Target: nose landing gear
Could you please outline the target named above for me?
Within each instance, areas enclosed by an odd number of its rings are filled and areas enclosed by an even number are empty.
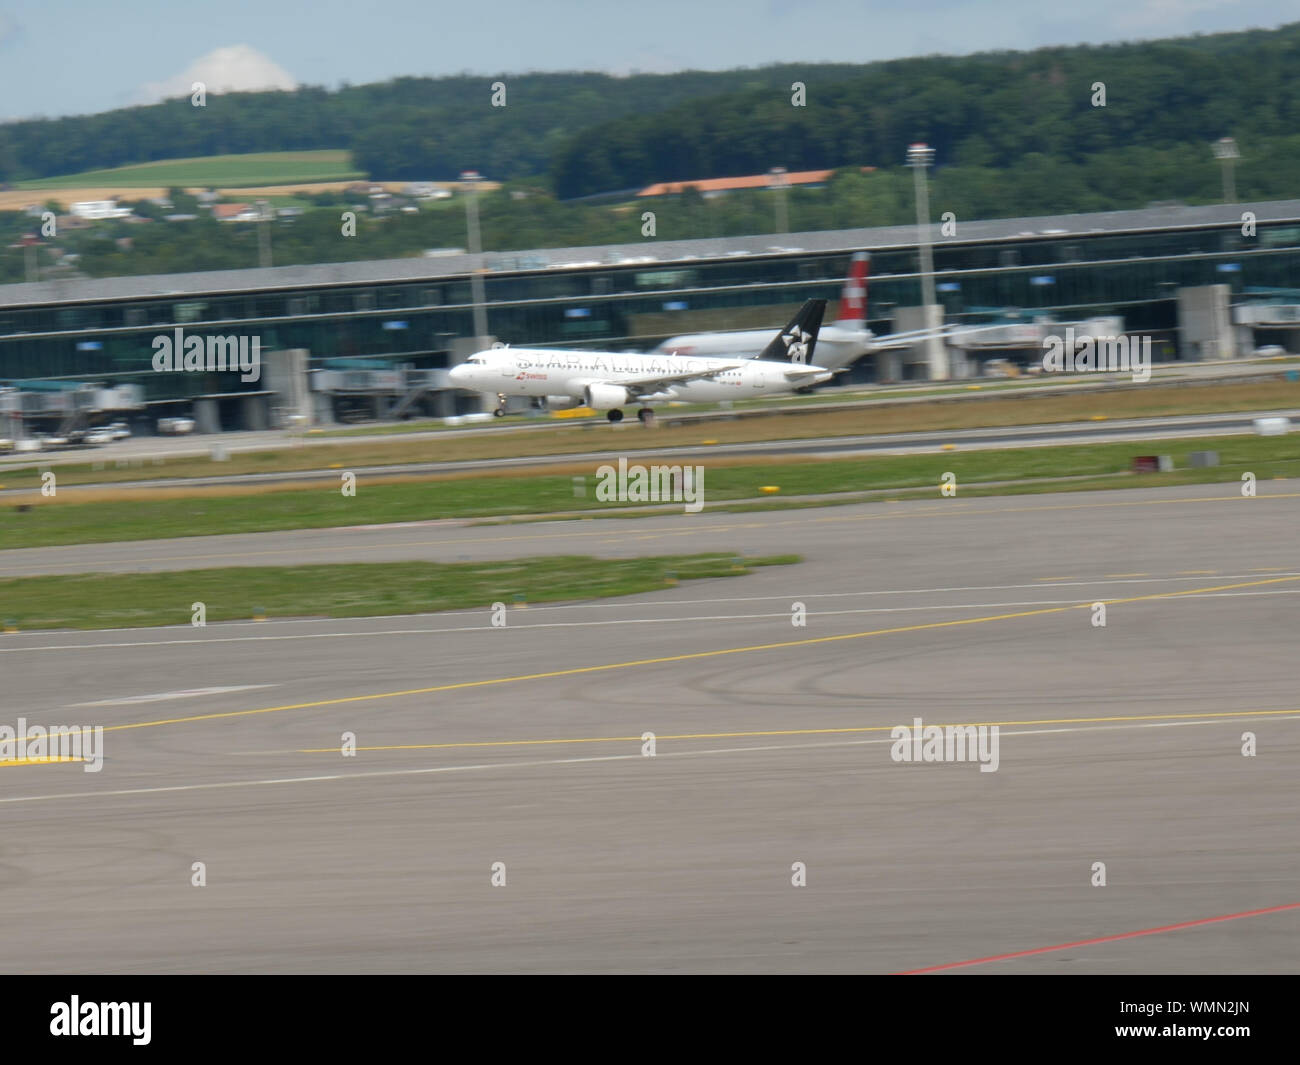
[[[507,399],[505,393],[497,393],[498,404],[492,413],[496,417],[504,417]]]

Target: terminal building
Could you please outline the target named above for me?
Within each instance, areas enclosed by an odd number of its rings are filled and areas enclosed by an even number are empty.
[[[867,315],[876,334],[907,328],[923,310],[915,225],[750,237],[647,241],[617,246],[492,253],[481,256],[487,336],[475,336],[472,278],[480,262],[468,255],[152,276],[50,281],[0,286],[0,389],[47,396],[84,387],[136,399],[126,415],[140,432],[165,415],[192,414],[204,431],[478,410],[481,398],[448,390],[446,369],[495,339],[518,345],[648,350],[667,337],[692,332],[777,326],[807,297],[837,299],[852,253],[866,249],[872,256]],[[1270,344],[1300,351],[1300,199],[1228,206],[1173,206],[1131,211],[957,223],[950,233],[932,225],[937,312],[949,323],[1006,326],[970,335],[981,339],[947,349],[939,362],[931,350],[868,354],[853,368],[852,379],[864,381],[972,375],[989,355],[1029,358],[1049,324],[1120,319],[1126,332],[1153,336],[1157,361],[1233,358]],[[262,357],[258,378],[229,369],[158,372],[153,361],[161,339],[258,340]],[[10,399],[5,410],[44,410],[40,403]],[[12,416],[0,435],[16,435]]]

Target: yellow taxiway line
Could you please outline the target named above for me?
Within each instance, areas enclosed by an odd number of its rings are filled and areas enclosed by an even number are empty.
[[[687,653],[528,674],[481,679],[412,689],[347,696],[269,707],[230,711],[104,726],[104,733],[167,725],[237,718],[297,710],[303,710],[421,695],[437,694],[499,685],[560,678],[731,655],[798,648],[880,636],[947,628],[1046,615],[1091,608],[1091,602],[1074,604],[972,618],[958,619],[865,631]],[[1135,597],[1096,600],[1111,605],[1153,601],[1300,580],[1300,576],[1286,576],[1169,592],[1151,593]]]
[[[1244,717],[1300,716],[1300,708],[1278,710],[1257,710],[1191,713],[1105,716],[1050,719],[1032,719],[1009,721],[940,723],[935,727],[991,727],[1008,728],[1025,726],[1098,724],[1123,722],[1208,720]],[[405,744],[355,747],[357,751],[434,750],[445,749],[617,742],[642,742],[642,736],[576,737],[575,738],[455,742],[428,744]],[[898,724],[873,726],[678,734],[656,734],[656,741],[677,740],[747,738],[767,738],[787,736],[840,735],[892,731]],[[295,753],[311,754],[320,753],[339,755],[340,747],[301,749]]]

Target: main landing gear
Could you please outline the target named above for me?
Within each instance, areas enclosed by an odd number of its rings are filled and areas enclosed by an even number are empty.
[[[639,421],[645,427],[653,426],[655,417],[653,409],[647,407],[643,407],[638,410],[637,415]],[[622,409],[612,409],[607,412],[608,421],[612,424],[620,424],[624,416]]]
[[[497,393],[498,404],[492,413],[496,417],[504,417],[506,410],[507,396],[503,393]]]

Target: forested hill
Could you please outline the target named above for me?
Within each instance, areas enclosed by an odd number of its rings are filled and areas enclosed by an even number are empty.
[[[1300,133],[1300,25],[1278,29],[1107,47],[1044,48],[1030,53],[997,53],[958,58],[934,57],[875,64],[859,75],[837,79],[808,70],[806,107],[792,107],[789,92],[750,90],[603,123],[572,139],[556,159],[553,171],[556,194],[564,198],[667,180],[763,172],[773,165],[807,170],[854,164],[900,166],[910,142],[923,139],[936,148],[936,163],[1002,169],[1033,153],[1060,162],[1083,163],[1098,154],[1124,149],[1160,150],[1195,143],[1208,158],[1210,141],[1226,135],[1257,143]],[[1093,106],[1097,82],[1105,84],[1105,106]]]
[[[799,63],[744,70],[619,77],[577,73],[407,78],[367,86],[208,96],[206,107],[193,107],[187,99],[96,115],[0,124],[0,182],[68,174],[164,158],[331,148],[352,150],[354,165],[377,179],[449,179],[471,166],[496,180],[546,176],[560,199],[678,179],[757,173],[779,164],[791,170],[851,166],[898,167],[911,140],[926,140],[937,149],[937,164],[991,173],[1019,167],[1024,159],[1057,173],[1121,155],[1125,165],[1154,170],[1161,156],[1208,157],[1208,142],[1232,134],[1250,160],[1290,159],[1300,126],[1300,22],[1275,30],[1223,34],[1145,43],[912,59],[863,65]],[[506,107],[491,106],[492,83],[506,85]],[[791,106],[791,84],[806,86],[806,107]],[[1105,107],[1093,106],[1097,82],[1105,84]]]
[[[307,86],[294,91],[208,95],[205,107],[193,107],[188,98],[94,115],[0,123],[0,182],[48,177],[164,159],[241,153],[350,148],[356,167],[382,179],[451,179],[467,168],[476,168],[496,180],[547,174],[558,151],[583,130],[619,117],[663,110],[687,101],[751,89],[776,91],[809,72],[806,64],[726,71],[616,77],[590,72],[408,79],[330,90]],[[861,65],[818,66],[819,77],[842,79],[864,71]],[[505,82],[505,107],[492,107],[492,84]]]

